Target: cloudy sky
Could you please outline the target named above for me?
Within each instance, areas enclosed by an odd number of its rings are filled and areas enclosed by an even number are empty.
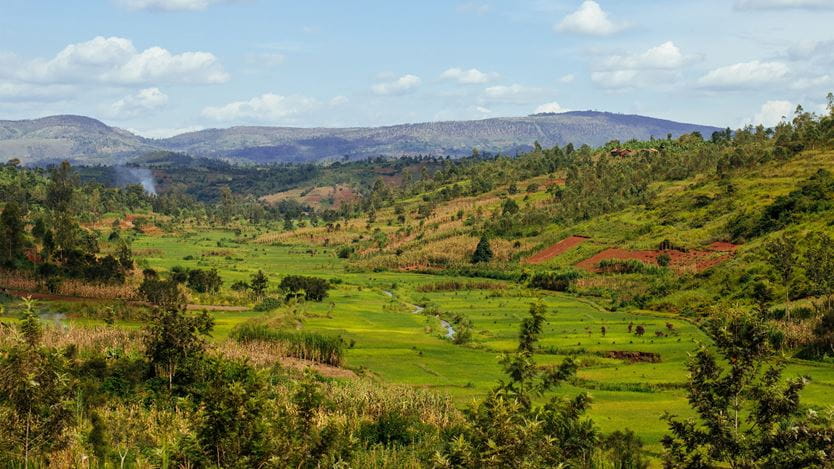
[[[527,0],[423,1],[147,0],[1,0],[0,5],[0,119],[32,118],[55,114],[84,114],[153,138],[186,130],[237,125],[351,126],[525,115],[536,112],[590,109],[639,114],[690,122],[735,127],[749,123],[774,124],[800,104],[816,112],[824,109],[825,96],[834,86],[834,0]]]

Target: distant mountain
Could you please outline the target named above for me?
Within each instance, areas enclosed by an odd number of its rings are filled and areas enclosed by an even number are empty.
[[[83,116],[61,115],[32,120],[10,121],[0,121],[0,160],[4,161],[13,158],[18,158],[25,163],[47,162],[68,159],[74,161],[108,164],[118,162],[156,148],[149,140],[118,128],[108,126],[100,121]]]
[[[244,160],[258,162],[316,161],[348,157],[352,159],[380,156],[431,155],[465,156],[471,153],[472,147],[487,152],[512,154],[530,149],[536,140],[545,147],[570,143],[597,146],[612,140],[663,138],[668,134],[675,136],[696,131],[707,137],[720,128],[669,121],[641,116],[588,111],[554,114],[538,114],[525,117],[497,118],[473,121],[454,121],[408,124],[370,128],[335,128],[237,127],[190,132],[166,139],[154,140],[141,137],[90,118],[77,116],[58,116],[22,121],[0,121],[0,159],[19,158],[26,163],[34,163],[67,159],[83,163],[115,164],[152,151],[164,150],[182,152],[198,156]]]

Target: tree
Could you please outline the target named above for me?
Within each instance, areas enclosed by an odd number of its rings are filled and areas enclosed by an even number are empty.
[[[760,467],[827,467],[834,462],[834,425],[825,417],[801,413],[799,394],[805,384],[804,378],[782,379],[783,363],[775,361],[775,351],[780,337],[763,321],[753,314],[730,312],[726,317],[710,319],[705,327],[713,340],[721,360],[706,346],[701,347],[688,364],[690,378],[687,387],[688,399],[698,418],[681,420],[669,414],[664,416],[671,432],[662,438],[666,466],[696,468],[717,467],[749,468]]]
[[[513,354],[505,355],[501,361],[508,380],[491,390],[485,399],[465,411],[469,427],[450,439],[451,443],[436,465],[460,467],[556,467],[561,465],[584,467],[588,465],[597,441],[597,433],[591,421],[582,417],[590,402],[588,395],[580,394],[570,401],[557,396],[551,397],[542,407],[533,403],[543,395],[576,374],[577,365],[569,357],[556,367],[539,368],[534,361],[534,352],[545,321],[546,307],[539,302],[530,306],[530,316],[523,320],[520,329],[518,350]]]
[[[41,328],[32,300],[26,300],[23,314],[19,328],[25,343],[13,346],[0,355],[0,430],[0,450],[8,456],[5,460],[23,460],[25,468],[29,466],[31,460],[49,451],[63,447],[67,440],[64,430],[73,421],[72,400],[74,393],[74,384],[66,358],[58,350],[40,347]]]
[[[184,309],[187,301],[184,293],[180,289],[179,284],[175,279],[162,280],[153,275],[147,275],[144,279],[138,290],[139,296],[153,305],[168,310],[179,310]]]
[[[473,264],[485,262],[489,262],[493,257],[493,252],[492,252],[488,238],[486,236],[482,236],[479,241],[473,254],[471,260]]]
[[[824,298],[821,307],[825,311],[832,311],[834,305],[832,296],[834,296],[834,240],[825,233],[810,233],[805,239],[806,250],[801,260],[803,269],[815,292]]]
[[[797,247],[797,242],[795,237],[784,234],[783,235],[768,242],[765,246],[766,260],[777,274],[779,277],[785,290],[785,305],[786,318],[790,319],[790,286],[793,279],[795,268],[798,262]]]
[[[186,315],[183,309],[160,309],[155,314],[150,323],[145,327],[143,341],[145,348],[145,356],[158,375],[166,378],[169,392],[173,387],[173,383],[177,373],[183,366],[191,361],[201,357],[205,348],[205,341],[202,337],[210,334],[214,324],[213,320],[205,311],[197,316]]]
[[[9,201],[5,206],[0,214],[0,239],[2,242],[2,250],[0,250],[0,260],[7,264],[13,264],[22,257],[23,253],[24,239],[24,230],[25,224],[23,214],[19,205],[13,201]]]
[[[253,294],[257,298],[262,298],[266,292],[268,285],[269,281],[267,277],[262,270],[257,270],[259,271],[252,275],[250,282],[249,287]]]

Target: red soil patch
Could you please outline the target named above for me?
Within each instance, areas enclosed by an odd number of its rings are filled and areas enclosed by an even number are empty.
[[[636,260],[649,265],[657,265],[657,257],[664,253],[670,256],[670,268],[679,271],[694,271],[699,272],[705,270],[728,260],[732,257],[737,246],[727,243],[717,243],[710,245],[706,251],[691,250],[687,251],[675,250],[629,250],[618,248],[609,248],[595,255],[576,264],[577,267],[594,272],[599,272],[598,265],[602,260]]]
[[[566,180],[563,178],[550,178],[552,179],[548,179],[545,183],[545,187],[550,187],[555,185],[560,186],[562,186],[566,184]]]
[[[591,238],[581,236],[570,236],[542,250],[525,260],[526,263],[531,264],[539,264],[559,255],[576,246],[586,241]]]
[[[707,245],[707,249],[712,251],[727,252],[733,252],[738,249],[739,246],[735,244],[727,242],[716,241],[708,246]]]

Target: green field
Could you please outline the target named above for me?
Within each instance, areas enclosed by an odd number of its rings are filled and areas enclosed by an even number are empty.
[[[577,380],[557,391],[567,396],[586,391],[594,400],[589,414],[603,432],[632,427],[645,441],[651,453],[659,453],[659,441],[667,428],[659,417],[666,411],[680,415],[690,415],[683,388],[687,378],[685,366],[688,352],[709,341],[705,334],[691,323],[677,316],[652,313],[607,311],[586,300],[568,295],[531,290],[504,282],[501,290],[467,290],[420,293],[419,286],[452,280],[468,281],[464,278],[395,272],[353,273],[345,270],[346,263],[328,249],[251,243],[229,231],[199,231],[187,235],[141,236],[134,243],[135,251],[150,253],[140,257],[142,264],[163,271],[177,265],[192,268],[218,268],[227,286],[235,280],[245,280],[260,268],[267,273],[273,288],[285,274],[302,274],[342,280],[323,302],[302,303],[303,329],[341,336],[354,345],[346,352],[346,367],[384,383],[400,383],[427,388],[450,395],[463,407],[493,386],[503,376],[498,361],[500,353],[515,349],[519,324],[532,302],[542,300],[548,309],[548,320],[540,344],[544,352],[537,355],[539,364],[555,364],[567,356],[573,356],[580,365]],[[824,405],[834,384],[834,370],[828,365],[794,361],[788,366],[785,376],[807,375],[813,378],[802,395],[805,404]],[[414,313],[415,305],[429,305],[446,317],[460,313],[475,323],[471,342],[457,346],[444,337],[446,331],[436,316]],[[241,312],[215,312],[214,340],[224,340],[236,324],[271,313]],[[660,356],[660,362],[632,362],[605,356],[611,352],[649,352]],[[642,338],[628,332],[628,324],[644,326],[646,333]]]

